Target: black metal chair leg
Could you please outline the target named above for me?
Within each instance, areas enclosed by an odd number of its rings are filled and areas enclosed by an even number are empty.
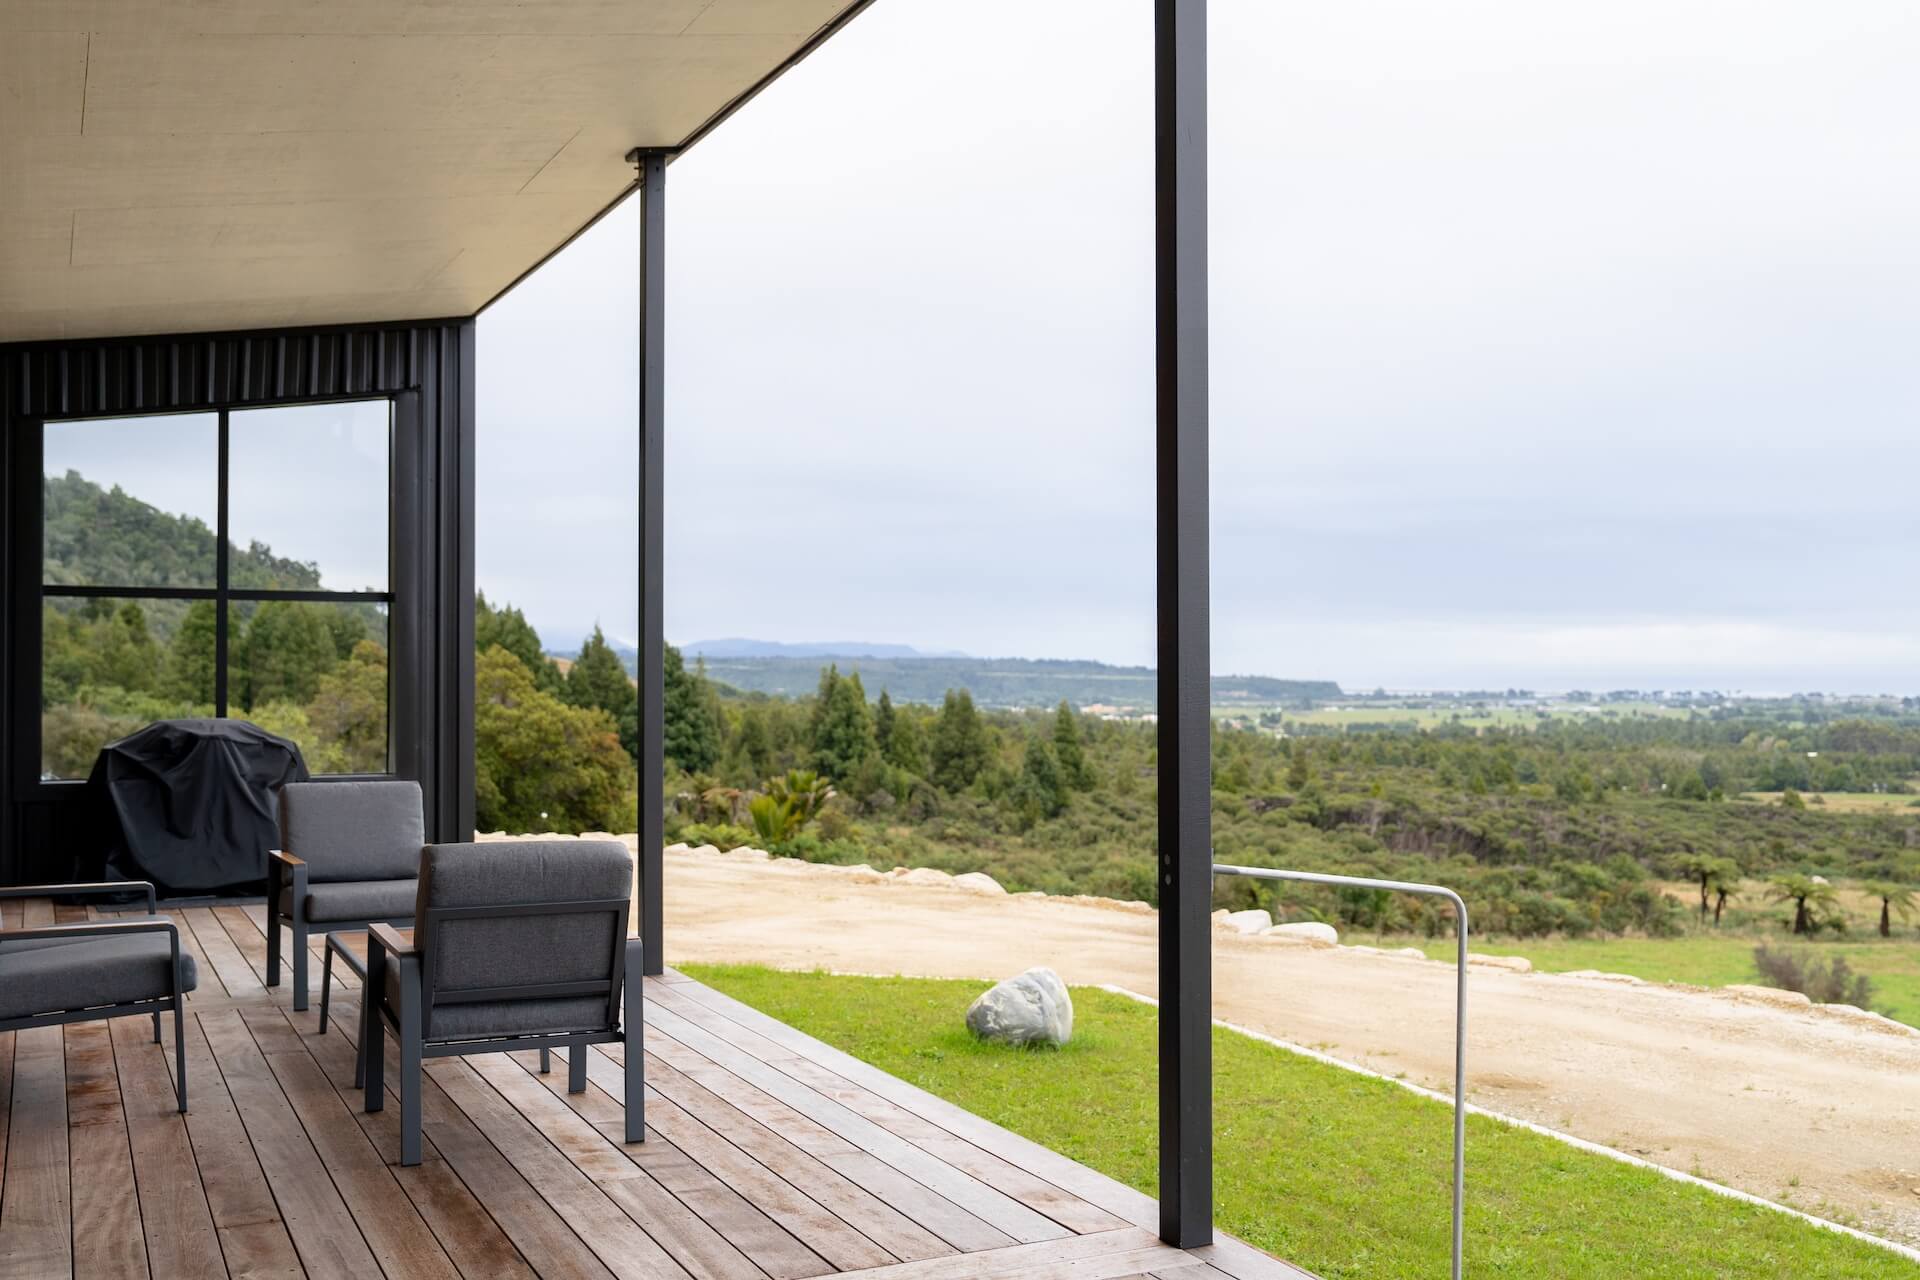
[[[267,908],[267,948],[266,987],[276,988],[280,985],[281,962],[280,873],[277,867],[270,867]]]
[[[318,1020],[318,1033],[325,1035],[328,1023],[333,951],[329,946],[324,953]]]
[[[645,1141],[644,1108],[644,1048],[642,943],[635,939],[628,942],[625,960],[623,1003],[625,1140],[630,1143]]]
[[[384,950],[370,936],[368,952],[368,978],[362,990],[362,1036],[358,1054],[357,1081],[364,1090],[364,1111],[379,1112],[384,1108],[384,1044],[385,1025],[377,1004],[384,987],[384,970],[388,961]]]
[[[551,1070],[551,1064],[550,1049],[544,1046],[539,1049],[540,1074],[549,1074]]]
[[[293,930],[291,963],[293,971],[294,994],[292,1007],[295,1012],[305,1012],[309,1005],[309,972],[308,931],[303,922],[294,924]]]
[[[583,1044],[569,1046],[568,1093],[577,1094],[585,1091],[587,1083],[587,1055],[590,1051],[588,1046]]]
[[[188,1092],[184,1032],[183,996],[176,991],[173,1012],[175,1040],[176,1075],[179,1113],[184,1114],[188,1113]]]
[[[422,1050],[421,997],[418,959],[403,955],[400,959],[400,1004],[399,1015],[401,1090],[401,1162],[402,1166],[418,1166],[422,1160]]]
[[[161,1016],[159,1012],[155,1012],[152,1016],[153,1030],[153,1042],[157,1044],[162,1043],[162,1037]]]

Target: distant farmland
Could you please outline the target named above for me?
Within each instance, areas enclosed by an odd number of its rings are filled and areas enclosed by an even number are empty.
[[[832,662],[844,673],[858,672],[870,698],[886,690],[895,701],[938,704],[949,689],[966,689],[982,705],[1016,708],[1051,707],[1063,699],[1078,707],[1102,705],[1139,712],[1152,711],[1156,696],[1156,674],[1153,668],[1112,666],[1092,661],[1015,659],[756,656],[707,658],[706,669],[710,678],[745,692],[798,697],[815,691],[821,670]],[[1341,698],[1342,692],[1335,682],[1228,676],[1213,679],[1213,701],[1260,705],[1303,707],[1314,701]]]

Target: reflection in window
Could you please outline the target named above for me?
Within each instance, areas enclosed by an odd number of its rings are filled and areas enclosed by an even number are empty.
[[[299,745],[313,773],[379,773],[388,771],[388,632],[386,606],[377,602],[240,601],[230,606],[229,711]]]
[[[48,599],[43,612],[42,697],[42,773],[51,778],[86,777],[100,748],[157,720],[213,715],[212,686],[214,644],[212,602],[94,596]]]
[[[44,526],[44,582],[110,587],[212,587],[216,584],[218,414],[196,414],[48,423],[45,429],[43,460]]]
[[[156,720],[230,715],[246,717],[298,744],[313,773],[386,773],[389,764],[388,582],[390,402],[383,400],[208,414],[48,422],[43,433],[42,777],[85,778],[100,748]],[[230,536],[224,546],[218,534],[223,494]]]
[[[384,400],[309,405],[231,413],[229,431],[229,528],[236,554],[234,588],[323,588],[333,590],[383,590],[387,585],[390,403]]]

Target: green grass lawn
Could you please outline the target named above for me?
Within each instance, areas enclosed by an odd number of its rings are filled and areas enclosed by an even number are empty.
[[[1654,982],[1678,982],[1710,987],[1759,981],[1752,959],[1753,948],[1763,939],[1751,936],[1711,936],[1702,934],[1670,939],[1531,939],[1522,941],[1475,943],[1472,950],[1493,954],[1526,956],[1538,970],[1553,972],[1588,969],[1630,974]],[[1874,987],[1873,1009],[1889,1017],[1920,1027],[1920,943],[1911,937],[1869,941],[1795,943],[1777,936],[1766,940],[1778,945],[1801,946],[1819,956],[1844,955],[1854,970],[1871,977]],[[1433,958],[1452,961],[1455,944],[1445,939],[1418,943]],[[1378,940],[1381,946],[1408,946],[1405,936],[1395,935]],[[1346,941],[1361,942],[1370,940],[1357,934]]]
[[[1299,1057],[1235,1033],[1215,1030],[1215,1129],[1217,1221],[1224,1229],[1332,1280],[1445,1276],[1448,1252],[1451,1110],[1389,1083]],[[1155,1009],[1096,989],[1075,989],[1076,1037],[1063,1051],[1010,1050],[978,1044],[963,1030],[962,1012],[984,985],[965,981],[839,977],[743,967],[688,966],[688,972],[724,992],[900,1078],[1151,1194],[1156,1180]],[[1854,1239],[1474,1116],[1468,1130],[1467,1272],[1472,1276],[1579,1278],[1920,1277],[1920,1265]]]

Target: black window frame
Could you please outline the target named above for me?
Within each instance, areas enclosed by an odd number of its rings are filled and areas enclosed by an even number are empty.
[[[17,755],[24,772],[31,770],[30,784],[53,787],[86,785],[84,779],[47,778],[42,768],[42,694],[39,677],[44,657],[44,609],[47,598],[208,600],[215,604],[214,718],[232,718],[229,691],[231,607],[235,602],[376,603],[384,606],[387,620],[386,769],[380,772],[314,775],[331,779],[389,779],[405,772],[397,766],[398,738],[396,692],[400,684],[400,587],[408,577],[399,549],[404,458],[410,457],[412,414],[406,412],[405,393],[363,393],[231,403],[203,407],[45,417],[32,421],[28,434],[35,456],[23,471],[32,473],[37,494],[44,495],[46,428],[74,423],[216,416],[217,420],[215,580],[211,587],[115,586],[46,583],[45,504],[36,502],[36,573],[27,585],[32,595],[30,664],[32,675],[32,745]],[[230,585],[230,420],[232,413],[304,408],[317,405],[385,403],[388,417],[386,473],[387,583],[385,590],[237,589]]]

